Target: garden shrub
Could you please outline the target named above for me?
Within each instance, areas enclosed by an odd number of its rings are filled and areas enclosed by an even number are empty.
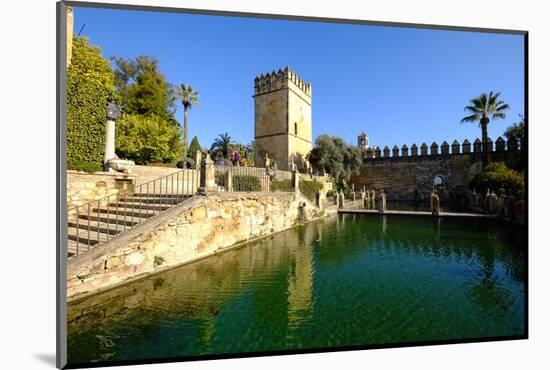
[[[96,172],[101,171],[103,170],[102,165],[99,164],[94,162],[89,162],[74,160],[67,162],[67,169],[69,170],[73,170],[84,171],[88,173],[92,173]]]
[[[470,190],[476,189],[477,192],[485,193],[489,189],[493,191],[498,192],[501,188],[507,191],[511,191],[517,196],[522,196],[523,194],[525,181],[524,180],[524,174],[509,168],[502,162],[495,162],[486,166],[486,168],[472,179],[469,185]]]
[[[257,176],[243,175],[234,175],[233,178],[233,189],[236,191],[261,191],[261,185],[260,180]]]
[[[292,181],[290,180],[275,180],[271,182],[271,191],[290,191],[292,188]]]
[[[103,162],[105,139],[105,125],[106,117],[105,106],[109,98],[114,97],[114,73],[108,61],[102,57],[100,47],[88,45],[88,40],[83,37],[75,37],[73,41],[72,58],[67,73],[67,155],[68,163],[72,165],[87,163],[95,164],[101,166]]]

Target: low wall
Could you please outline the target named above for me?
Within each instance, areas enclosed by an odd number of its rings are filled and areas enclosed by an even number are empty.
[[[136,183],[137,185],[145,183],[156,179],[160,177],[166,176],[177,172],[182,170],[181,168],[167,167],[160,167],[140,165],[137,165],[132,168],[132,172],[136,177]]]
[[[303,218],[308,221],[333,213],[335,209],[321,210],[315,207],[305,198],[297,193],[282,193],[224,193],[205,196],[198,196],[154,219],[97,248],[69,260],[67,278],[67,293],[70,300],[91,294],[161,271],[211,255],[215,254],[245,242],[291,228],[303,220],[300,214],[300,204],[305,203]]]
[[[119,190],[119,186],[117,184],[117,180],[124,179],[130,179],[134,176],[115,173],[103,172],[97,172],[92,174],[80,171],[72,170],[67,170],[67,209],[69,210],[73,208],[107,196],[117,194]]]

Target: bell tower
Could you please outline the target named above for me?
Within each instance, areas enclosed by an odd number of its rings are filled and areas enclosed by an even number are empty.
[[[277,163],[277,167],[282,170],[292,170],[292,162],[299,168],[305,168],[305,156],[312,150],[312,112],[311,108],[312,100],[311,96],[312,90],[311,84],[304,81],[293,71],[287,67],[283,70],[280,69],[271,73],[263,74],[255,78],[254,85],[255,137],[255,167],[264,167],[266,154]]]

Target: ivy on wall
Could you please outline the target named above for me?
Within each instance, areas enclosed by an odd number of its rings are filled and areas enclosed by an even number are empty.
[[[100,47],[89,45],[87,38],[81,37],[75,37],[73,41],[72,58],[67,74],[67,160],[69,169],[76,169],[84,163],[89,163],[95,166],[101,166],[103,161],[105,133],[105,106],[108,99],[115,97],[114,82],[114,73],[108,61],[102,57]]]

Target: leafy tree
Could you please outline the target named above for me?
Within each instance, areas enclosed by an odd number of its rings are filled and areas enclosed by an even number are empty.
[[[475,176],[471,181],[469,185],[469,189],[476,189],[476,191],[484,193],[489,189],[497,192],[502,188],[507,191],[510,190],[517,196],[521,196],[523,194],[525,181],[524,180],[524,174],[509,168],[502,162],[493,162],[485,167],[483,171]]]
[[[312,166],[317,169],[324,169],[333,176],[339,189],[345,189],[352,175],[357,174],[362,162],[361,152],[360,148],[352,146],[344,142],[342,138],[334,136],[320,135],[315,142],[315,146],[309,154],[308,159]]]
[[[525,133],[525,123],[524,118],[521,114],[520,117],[520,121],[515,123],[507,128],[504,133],[504,135],[508,140],[512,139],[516,139],[516,140],[520,145],[523,150],[524,145]]]
[[[184,109],[184,126],[183,130],[184,134],[184,145],[187,150],[188,138],[188,111],[194,106],[199,104],[198,91],[194,90],[192,86],[182,83],[178,89],[177,94],[180,98]]]
[[[101,168],[103,162],[105,133],[105,122],[106,118],[105,107],[107,100],[115,96],[114,73],[109,63],[102,55],[99,47],[90,45],[88,39],[83,37],[75,37],[73,41],[72,60],[67,72],[67,154],[68,168],[84,167],[91,168]],[[85,165],[90,162],[90,166]]]
[[[233,142],[232,142],[231,138],[228,133],[224,133],[219,135],[214,141],[210,149],[213,157],[217,159],[222,158],[226,159],[228,156],[231,150]]]
[[[197,136],[194,136],[190,144],[189,149],[187,154],[188,158],[195,160],[197,150],[202,150],[202,149],[198,140]]]
[[[468,122],[478,122],[482,130],[482,146],[483,150],[482,155],[482,160],[483,166],[486,166],[488,162],[488,155],[487,140],[488,136],[487,129],[491,117],[493,120],[500,119],[506,119],[505,111],[510,109],[510,106],[499,99],[500,95],[500,92],[495,93],[491,91],[489,94],[483,93],[478,97],[470,100],[471,105],[467,106],[463,109],[471,114],[461,119],[461,123]]]
[[[125,158],[134,160],[137,164],[147,164],[153,162],[174,163],[182,156],[183,150],[183,146],[181,142],[181,129],[177,126],[172,125],[162,118],[157,116],[146,116],[134,114],[123,114],[117,122],[116,141],[116,149],[117,155]]]
[[[115,80],[116,86],[121,98],[121,102],[126,113],[159,117],[174,125],[178,124],[174,117],[175,109],[175,98],[172,86],[167,82],[166,78],[159,68],[158,61],[146,55],[133,58],[112,57],[116,67],[115,72]]]

